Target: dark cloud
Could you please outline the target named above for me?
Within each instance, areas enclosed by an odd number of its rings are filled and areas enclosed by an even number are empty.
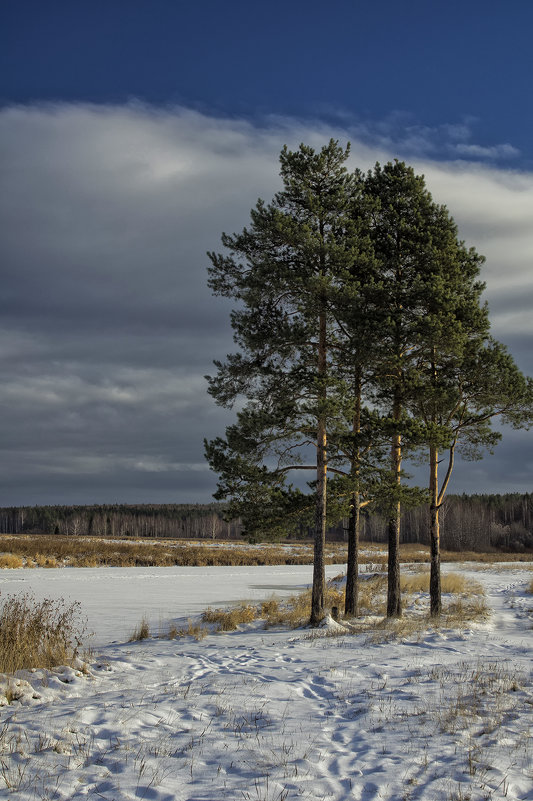
[[[221,232],[241,229],[259,195],[269,200],[279,186],[277,157],[284,142],[295,148],[301,140],[318,147],[331,136],[353,139],[352,163],[365,169],[396,154],[381,143],[379,152],[347,132],[287,119],[272,119],[259,129],[239,120],[218,119],[183,109],[161,111],[136,105],[117,107],[61,105],[8,108],[0,112],[0,145],[4,159],[0,212],[2,228],[2,279],[0,437],[4,450],[0,470],[0,504],[75,502],[207,501],[216,483],[204,464],[202,440],[222,432],[232,415],[216,408],[207,394],[204,374],[212,371],[212,362],[233,349],[229,319],[230,303],[211,296],[206,284],[207,250],[218,250]],[[415,167],[425,173],[434,198],[447,203],[459,223],[462,236],[488,256],[485,275],[496,335],[510,345],[524,371],[532,372],[533,323],[531,318],[533,177],[477,165],[416,162]],[[531,435],[511,436],[490,461],[457,469],[466,490],[508,488],[510,476],[523,489],[531,476]]]

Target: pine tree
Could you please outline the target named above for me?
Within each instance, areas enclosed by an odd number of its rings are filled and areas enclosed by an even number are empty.
[[[239,304],[232,314],[233,337],[241,350],[217,365],[218,375],[209,379],[209,391],[220,405],[231,406],[239,397],[247,401],[234,426],[228,428],[225,438],[206,443],[206,454],[212,468],[220,474],[218,497],[232,496],[252,527],[302,508],[309,501],[286,480],[294,469],[314,470],[315,534],[311,624],[316,626],[323,616],[325,588],[324,550],[327,508],[328,432],[338,433],[339,421],[348,418],[353,405],[350,387],[338,368],[335,355],[345,337],[334,311],[352,283],[359,263],[364,263],[359,216],[354,209],[361,192],[361,175],[347,172],[345,164],[349,151],[332,140],[318,152],[302,144],[294,153],[284,147],[280,159],[283,188],[269,205],[260,200],[251,213],[250,227],[233,236],[223,235],[222,240],[230,255],[209,254],[212,263],[209,283],[214,293],[235,299]],[[310,448],[315,452],[314,464],[307,464],[305,457]],[[329,472],[341,470],[332,464]]]
[[[402,163],[396,162],[367,174],[366,189],[375,202],[371,233],[375,255],[381,266],[381,281],[376,289],[376,306],[382,322],[376,334],[380,343],[375,376],[376,398],[382,409],[389,412],[392,431],[389,516],[389,573],[387,615],[394,616],[401,614],[398,553],[401,503],[406,494],[401,485],[401,463],[404,444],[415,450],[425,444],[429,452],[429,488],[431,562],[430,591],[432,616],[441,612],[439,513],[451,474],[456,446],[461,447],[472,458],[478,458],[483,447],[491,448],[500,436],[490,429],[490,420],[497,416],[519,428],[531,422],[532,397],[530,380],[525,379],[503,347],[489,338],[488,308],[480,301],[484,286],[479,280],[480,267],[484,259],[458,239],[456,226],[446,207],[436,204],[425,187],[424,178]],[[438,479],[438,465],[442,449],[448,449],[448,468],[441,488]]]
[[[463,325],[458,333],[454,350],[434,350],[432,361],[426,367],[426,385],[421,389],[416,410],[427,426],[427,436],[429,475],[429,500],[431,561],[430,584],[430,613],[432,617],[439,616],[442,610],[440,573],[440,536],[439,511],[442,506],[452,473],[457,449],[466,459],[480,459],[485,450],[491,452],[501,437],[501,432],[492,430],[491,423],[497,418],[515,428],[528,427],[533,421],[533,383],[531,378],[525,378],[504,346],[487,336],[480,336],[480,329],[486,328],[486,320],[473,326],[471,318],[469,324]],[[443,482],[439,485],[438,468],[441,458],[441,451],[447,452],[447,464]],[[463,343],[469,332],[472,338]],[[456,347],[462,338],[463,348]]]
[[[376,401],[384,416],[384,425],[390,429],[390,466],[388,488],[388,546],[389,550],[387,616],[401,616],[399,553],[401,504],[410,492],[402,483],[402,464],[405,448],[415,449],[423,442],[424,428],[419,417],[412,415],[414,401],[420,394],[420,360],[456,340],[458,323],[456,294],[471,293],[475,310],[480,288],[469,275],[476,276],[478,259],[475,253],[466,251],[457,240],[455,224],[444,207],[435,203],[425,186],[424,177],[415,175],[412,168],[399,161],[382,166],[378,164],[367,176],[364,189],[374,205],[370,231],[375,256],[380,266],[380,277],[374,288],[375,299],[376,337],[379,343],[374,376]]]

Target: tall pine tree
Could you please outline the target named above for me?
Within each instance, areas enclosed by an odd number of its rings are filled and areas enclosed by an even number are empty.
[[[302,144],[294,153],[284,147],[280,159],[283,188],[269,205],[260,200],[251,213],[251,225],[238,234],[221,238],[230,255],[211,254],[210,285],[214,293],[235,299],[238,305],[231,317],[235,341],[240,350],[217,365],[218,375],[209,379],[209,390],[217,402],[230,407],[239,397],[246,402],[235,425],[228,428],[225,438],[206,443],[206,455],[211,465],[220,475],[219,492],[240,501],[246,519],[257,522],[258,504],[265,503],[269,509],[287,513],[300,506],[301,496],[286,480],[294,469],[314,470],[315,530],[311,625],[317,625],[324,613],[325,583],[324,550],[327,511],[328,437],[330,430],[338,431],[339,421],[348,418],[353,407],[352,389],[337,365],[336,354],[345,336],[334,313],[340,298],[357,275],[357,265],[365,262],[358,214],[353,210],[361,191],[361,176],[347,172],[345,164],[349,151],[332,140],[318,152]],[[312,465],[306,462],[310,449],[314,453]],[[331,466],[331,473],[341,469]]]
[[[388,546],[389,550],[387,616],[399,616],[401,611],[399,555],[401,502],[408,497],[409,489],[402,485],[402,465],[405,449],[416,449],[423,440],[425,430],[420,418],[412,414],[414,401],[421,393],[420,359],[430,359],[432,353],[461,347],[462,340],[459,334],[461,305],[458,298],[468,297],[470,305],[468,312],[476,317],[480,285],[475,283],[479,259],[474,252],[468,251],[458,242],[455,224],[444,207],[435,203],[425,186],[424,179],[402,162],[396,161],[382,166],[378,164],[366,177],[365,192],[373,206],[370,233],[375,257],[379,265],[379,278],[374,287],[377,351],[374,374],[374,398],[383,415],[383,424],[390,430],[390,466],[388,484]]]

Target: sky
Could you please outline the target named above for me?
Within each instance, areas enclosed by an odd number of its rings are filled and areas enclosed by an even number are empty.
[[[150,0],[17,1],[0,3],[0,147],[2,191],[0,195],[1,257],[0,505],[208,502],[217,482],[203,458],[203,438],[222,435],[233,414],[216,407],[206,391],[205,375],[214,371],[212,362],[233,351],[229,302],[212,296],[207,286],[207,250],[221,250],[220,234],[243,229],[259,196],[268,201],[280,187],[278,156],[284,144],[295,150],[301,141],[319,148],[332,137],[352,144],[350,166],[366,169],[396,157],[407,161],[423,174],[436,202],[447,204],[464,240],[488,258],[482,272],[495,337],[507,345],[523,372],[533,375],[533,106],[531,99],[533,4],[525,0],[503,3],[409,0],[270,2]],[[533,432],[505,430],[502,444],[481,462],[458,464],[449,490],[453,492],[532,492]]]

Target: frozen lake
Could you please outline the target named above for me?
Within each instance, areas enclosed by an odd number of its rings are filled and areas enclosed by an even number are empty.
[[[38,599],[49,598],[62,598],[66,601],[79,601],[88,622],[88,630],[95,633],[90,645],[98,646],[126,640],[142,617],[146,617],[152,628],[176,619],[199,614],[208,606],[219,606],[244,600],[262,600],[273,594],[287,596],[304,589],[312,582],[312,566],[308,565],[276,566],[113,568],[43,568],[8,570],[0,570],[0,593],[4,595],[29,591]],[[336,576],[345,569],[343,565],[326,565],[326,577]]]

